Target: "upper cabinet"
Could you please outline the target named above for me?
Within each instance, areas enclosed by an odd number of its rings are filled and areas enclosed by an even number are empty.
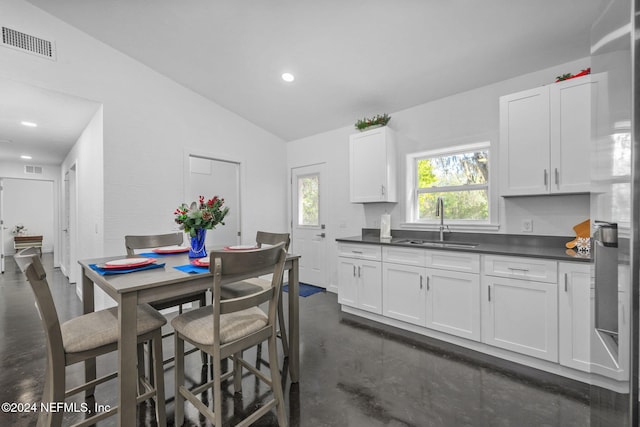
[[[350,201],[356,203],[379,202],[397,202],[396,183],[396,140],[394,131],[385,126],[350,136]]]
[[[589,192],[589,144],[591,137],[591,114],[595,93],[592,89],[595,82],[590,75],[500,97],[500,143],[502,196],[536,195],[562,193],[578,193]]]

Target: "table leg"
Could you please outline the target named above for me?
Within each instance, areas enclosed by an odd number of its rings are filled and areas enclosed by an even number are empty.
[[[292,383],[299,383],[299,269],[299,263],[297,258],[292,260],[292,265],[288,272],[289,298],[289,370]]]
[[[92,313],[95,309],[94,304],[94,284],[85,274],[84,268],[83,267],[82,284],[83,314]],[[96,362],[95,358],[84,360],[85,378],[85,382],[89,382],[96,379]],[[85,393],[86,397],[94,396],[95,386],[87,389]]]
[[[137,323],[137,296],[135,292],[120,294],[120,300],[118,305],[119,331],[118,372],[119,400],[118,426],[132,426],[136,425],[136,401],[137,379],[138,377],[136,369],[137,355],[137,329],[135,326]]]

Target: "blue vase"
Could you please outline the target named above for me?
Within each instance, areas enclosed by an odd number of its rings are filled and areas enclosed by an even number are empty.
[[[206,229],[196,229],[196,237],[191,237],[191,246],[189,252],[189,258],[202,258],[207,256],[206,248],[205,247]]]

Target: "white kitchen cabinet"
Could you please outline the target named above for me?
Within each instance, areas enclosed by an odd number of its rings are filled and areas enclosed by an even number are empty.
[[[595,82],[590,75],[500,97],[500,164],[502,188],[500,193],[504,196],[537,195],[544,194],[589,192],[589,174],[585,168],[589,167],[589,144],[591,132],[592,89]]]
[[[382,314],[382,278],[380,256],[380,247],[371,245],[350,245],[340,244],[339,248],[338,267],[338,303],[378,314]]]
[[[349,143],[350,165],[350,194],[351,202],[357,203],[378,202],[397,202],[396,183],[396,150],[395,133],[387,125],[383,127],[351,135]]]
[[[510,257],[494,257],[493,263],[488,264],[486,259],[482,287],[482,341],[487,344],[554,362],[558,362],[558,313],[557,276],[553,283],[526,279],[526,273],[537,269],[537,262],[530,266],[525,265],[522,258],[514,258],[513,267],[509,267]],[[507,271],[513,271],[513,277],[490,276],[492,264],[505,265]]]
[[[436,330],[480,342],[480,326],[481,322],[480,315],[480,280],[477,274],[443,270],[427,268],[426,289],[426,327]]]
[[[559,361],[561,365],[581,370],[585,372],[590,372],[590,358],[591,314],[590,310],[591,304],[590,297],[591,293],[590,264],[566,263],[560,262],[559,267],[558,294],[559,328]]]
[[[425,326],[426,316],[426,268],[417,266],[397,264],[383,262],[383,315],[395,319],[421,326]]]

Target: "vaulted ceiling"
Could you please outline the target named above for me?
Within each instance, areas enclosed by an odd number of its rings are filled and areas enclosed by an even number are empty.
[[[588,56],[590,27],[608,0],[400,0],[391,2],[379,0],[242,0],[185,0],[27,0],[35,5],[287,141],[352,124],[359,118],[385,112],[390,113],[526,73]],[[287,84],[280,77],[283,72],[293,72],[296,81]]]

